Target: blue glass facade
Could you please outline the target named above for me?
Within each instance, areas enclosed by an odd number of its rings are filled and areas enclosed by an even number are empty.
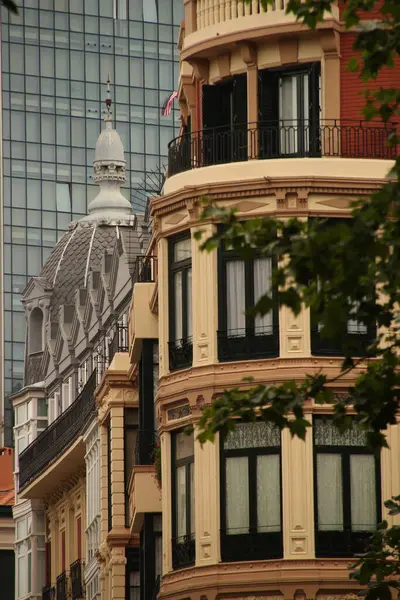
[[[128,175],[125,195],[132,198],[135,211],[144,211],[144,206],[135,206],[135,190],[146,176],[166,163],[167,144],[176,134],[179,124],[179,114],[176,108],[169,117],[160,117],[160,106],[167,95],[176,88],[179,67],[176,43],[183,14],[183,0],[26,0],[17,17],[1,8],[1,19],[3,163],[4,336],[4,396],[21,388],[23,373],[25,324],[20,296],[30,277],[39,273],[43,263],[71,220],[82,217],[95,192],[92,177],[92,164],[96,140],[101,128],[106,92],[105,82],[109,74],[112,83],[113,117],[125,148]],[[12,413],[6,399],[5,404],[5,444],[11,444]]]

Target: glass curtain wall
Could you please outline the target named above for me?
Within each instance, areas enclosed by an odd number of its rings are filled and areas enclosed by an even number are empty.
[[[177,106],[169,117],[160,117],[160,106],[167,95],[176,88],[179,68],[176,44],[183,11],[183,0],[26,0],[17,17],[1,9],[3,188],[2,208],[3,212],[4,276],[3,288],[5,313],[4,377],[6,395],[19,389],[23,376],[25,324],[20,295],[32,275],[37,275],[51,250],[70,222],[86,214],[87,205],[95,193],[92,177],[92,164],[96,140],[100,131],[104,114],[105,82],[109,74],[112,83],[113,117],[124,145],[129,173],[125,193],[130,198],[149,173],[166,163],[167,144],[178,133],[179,113]],[[11,444],[12,412],[7,402],[5,443]],[[135,212],[144,212],[145,206],[134,206]]]

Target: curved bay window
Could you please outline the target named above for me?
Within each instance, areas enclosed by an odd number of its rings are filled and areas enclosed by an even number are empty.
[[[364,431],[354,425],[352,429],[341,434],[330,419],[314,418],[315,506],[316,557],[349,557],[366,551],[371,534],[375,530],[381,517],[380,502],[380,463],[379,456],[372,454],[366,446],[366,436]]]
[[[281,435],[278,428],[263,422],[255,423],[238,423],[234,431],[228,434],[221,449],[221,521],[223,529],[221,531],[221,553],[223,561],[256,560],[283,557],[283,548],[281,520]]]
[[[172,549],[172,561],[174,569],[184,568],[193,565],[195,561],[195,515],[194,492],[194,434],[188,435],[184,432],[177,432],[172,435],[172,526],[173,530]]]
[[[218,342],[218,355],[220,361],[241,360],[277,356],[279,352],[279,322],[278,307],[276,302],[273,310],[263,316],[259,315],[254,317],[246,313],[265,293],[271,294],[272,259],[264,256],[244,260],[232,250],[221,248],[219,252],[219,319]]]
[[[182,236],[177,236],[170,240],[169,245],[169,280],[170,324],[169,363],[171,370],[186,368],[192,365],[193,350],[192,345],[192,273],[191,242],[190,231]]]

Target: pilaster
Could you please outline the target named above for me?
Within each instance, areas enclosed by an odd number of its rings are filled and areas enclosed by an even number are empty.
[[[162,537],[163,553],[163,567],[162,565],[163,574],[170,572],[172,569],[172,549],[171,545],[172,533],[171,510],[172,503],[171,496],[171,436],[169,432],[163,432],[160,438],[162,462],[162,513],[163,533]]]
[[[217,362],[217,344],[216,333],[218,328],[217,323],[217,296],[216,292],[217,286],[217,252],[200,251],[200,242],[192,236],[192,270],[193,276],[192,283],[193,321],[193,366],[200,366]],[[198,228],[202,233],[202,240],[209,238],[214,232],[214,227],[211,223]]]
[[[282,485],[283,489],[282,498],[284,557],[286,559],[303,559],[314,558],[315,554],[314,543],[314,522],[313,518],[314,512],[313,489],[313,443],[312,428],[308,428],[305,441],[296,437],[292,438],[288,429],[284,429],[282,433]],[[313,419],[311,414],[304,417],[310,421]]]
[[[169,332],[168,309],[168,240],[163,238],[159,240],[158,247],[158,264],[159,274],[158,281],[159,289],[158,293],[159,303],[159,373],[160,377],[167,374],[169,370],[168,349]]]
[[[195,520],[196,542],[196,566],[205,566],[220,562],[220,502],[219,435],[215,437],[214,442],[207,442],[202,446],[196,438],[197,434],[195,430],[194,458],[195,478],[195,493],[196,505]]]

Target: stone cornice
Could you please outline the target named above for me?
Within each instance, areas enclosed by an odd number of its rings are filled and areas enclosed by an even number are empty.
[[[258,592],[257,597],[261,596],[266,599],[274,592],[274,597],[281,591],[294,587],[293,591],[297,588],[307,587],[310,593],[311,589],[315,593],[307,598],[314,597],[321,590],[335,598],[343,596],[340,592],[361,589],[353,582],[349,581],[348,574],[348,568],[352,563],[352,559],[318,559],[251,561],[246,561],[238,563],[223,563],[199,567],[192,567],[168,573],[163,575],[160,593],[160,598],[172,597],[179,593],[180,598],[183,592],[189,594],[201,589],[218,587],[218,596],[237,597],[239,591],[242,598],[254,598],[255,594],[251,591],[262,589],[263,593]],[[293,596],[284,595],[285,598]]]
[[[248,361],[243,361],[220,363],[195,367],[171,373],[160,378],[156,404],[164,410],[183,403],[185,399],[195,408],[198,404],[199,390],[206,399],[206,403],[229,386],[251,387],[257,384],[279,384],[292,379],[303,382],[305,375],[323,370],[329,377],[335,377],[340,374],[342,359],[338,358],[315,357],[311,356],[303,358],[278,358]],[[351,374],[345,374],[336,381],[333,389],[338,393],[348,388],[363,369],[363,365],[359,365]],[[252,377],[252,381],[243,381],[247,377]]]
[[[212,185],[208,183],[194,187],[186,186],[170,194],[153,198],[151,204],[151,216],[155,218],[183,209],[187,209],[190,202],[197,203],[203,197],[208,196],[212,201],[244,199],[266,196],[282,197],[282,193],[301,193],[302,197],[307,197],[310,193],[331,194],[339,194],[353,197],[363,195],[368,195],[380,189],[387,180],[383,179],[371,179],[345,178],[341,179],[330,177],[289,177],[277,178],[268,177],[231,182],[218,182]],[[299,210],[289,211],[294,214],[299,214]],[[305,214],[310,213],[306,209]]]

